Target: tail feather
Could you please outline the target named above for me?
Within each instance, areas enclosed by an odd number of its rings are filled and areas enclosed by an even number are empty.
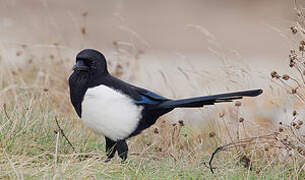
[[[241,99],[244,97],[254,97],[259,95],[264,91],[261,89],[255,89],[257,90],[252,90],[236,92],[223,94],[214,95],[208,96],[204,96],[192,98],[177,100],[171,100],[163,102],[158,105],[158,108],[184,108],[201,107],[205,105],[212,105],[216,103],[228,102],[232,102],[232,101],[237,99]]]

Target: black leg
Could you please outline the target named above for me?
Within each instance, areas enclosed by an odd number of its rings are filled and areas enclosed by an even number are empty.
[[[105,162],[109,162],[114,156],[116,151],[117,142],[113,141],[110,139],[106,137],[105,136],[106,144],[106,148],[107,160],[106,158]]]
[[[119,157],[123,160],[121,161],[124,162],[127,158],[128,150],[128,146],[125,140],[121,140],[117,142],[116,148],[118,152]]]

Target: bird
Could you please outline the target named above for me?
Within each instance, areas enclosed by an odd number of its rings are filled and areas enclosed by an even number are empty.
[[[114,157],[116,152],[123,162],[127,159],[128,151],[128,146],[125,140],[137,135],[154,124],[159,117],[177,108],[199,108],[208,105],[214,105],[215,103],[230,102],[234,100],[243,98],[244,96],[253,97],[260,95],[264,90],[258,89],[221,94],[197,97],[175,100],[164,97],[147,89],[141,88],[121,80],[111,75],[108,70],[105,56],[99,51],[92,49],[85,49],[76,54],[76,62],[73,67],[73,71],[69,78],[70,100],[77,114],[84,124],[96,133],[105,137],[106,147],[106,163]]]

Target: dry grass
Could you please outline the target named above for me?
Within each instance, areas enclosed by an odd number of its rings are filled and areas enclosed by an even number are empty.
[[[74,60],[61,57],[63,50],[59,44],[55,44],[50,52],[46,52],[43,59],[32,54],[29,45],[20,45],[15,57],[7,57],[1,54],[0,67],[0,96],[1,102],[0,115],[0,179],[102,179],[106,178],[125,179],[198,179],[208,178],[231,179],[254,179],[258,178],[271,179],[301,179],[305,177],[304,131],[300,131],[304,128],[299,111],[291,111],[293,117],[291,124],[275,124],[274,121],[259,115],[254,115],[251,122],[247,106],[252,106],[255,112],[256,104],[251,101],[243,101],[230,104],[210,114],[206,123],[200,127],[193,128],[183,121],[172,123],[163,117],[152,127],[140,135],[129,140],[130,154],[128,161],[122,165],[118,158],[109,163],[105,164],[104,139],[94,134],[82,125],[81,121],[77,117],[69,101],[67,78],[71,72],[70,68]],[[304,61],[302,42],[301,40],[299,51],[293,51],[290,57],[296,71],[300,71],[299,78],[286,75],[271,74],[287,89],[300,99],[298,106],[303,107],[305,91],[303,79]],[[117,76],[129,76],[130,68],[136,69],[139,56],[143,51],[125,42],[113,42],[120,57],[129,61],[112,62],[110,66],[112,72]],[[55,121],[56,116],[65,133],[76,148],[76,153],[58,132],[58,128]],[[211,173],[208,164],[211,154],[219,146],[224,152],[217,153],[213,164],[215,174]],[[301,10],[299,14],[300,22],[294,28],[303,40],[304,16]],[[12,64],[17,58],[21,58],[26,63],[20,68]],[[233,71],[227,70],[227,75],[236,78],[236,66]],[[85,25],[80,31],[85,38],[87,32]],[[208,35],[207,31],[197,26],[190,25]],[[229,62],[224,58],[224,63],[226,67],[230,66]],[[219,47],[215,42],[215,37],[210,36],[212,42]],[[89,13],[83,13],[85,19]],[[223,53],[220,57],[224,57]]]
[[[198,130],[191,128],[183,122],[172,124],[166,119],[160,119],[157,124],[142,134],[129,140],[130,150],[130,157],[127,163],[120,165],[119,158],[107,164],[102,163],[105,158],[103,138],[97,136],[83,126],[75,114],[69,101],[67,80],[73,60],[65,61],[56,55],[47,55],[47,59],[41,60],[34,57],[26,63],[22,69],[11,66],[5,61],[1,61],[1,125],[0,129],[1,137],[1,154],[0,169],[1,179],[38,178],[97,178],[144,178],[153,179],[168,178],[172,179],[181,178],[204,178],[221,177],[230,179],[237,178],[260,177],[264,178],[299,177],[304,176],[304,157],[296,153],[290,156],[282,155],[287,149],[274,138],[257,139],[249,141],[249,139],[259,134],[263,136],[268,131],[261,131],[262,127],[241,117],[241,111],[244,105],[239,102],[232,104],[225,110],[211,117],[209,122]],[[212,152],[219,146],[233,142],[233,147],[217,155],[213,163],[215,175],[210,172],[208,165],[208,161]],[[64,139],[56,133],[58,129],[55,120],[56,115],[61,126],[70,140],[76,148],[76,154]],[[117,65],[112,69],[115,73]],[[245,143],[237,143],[246,139]]]

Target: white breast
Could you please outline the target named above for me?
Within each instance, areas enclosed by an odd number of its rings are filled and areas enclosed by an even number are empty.
[[[115,141],[128,137],[136,128],[141,117],[142,106],[138,106],[133,103],[131,98],[125,95],[120,92],[103,85],[101,85],[96,87],[88,89],[84,97],[82,104],[82,119],[85,124],[96,132],[102,134],[107,137]]]

